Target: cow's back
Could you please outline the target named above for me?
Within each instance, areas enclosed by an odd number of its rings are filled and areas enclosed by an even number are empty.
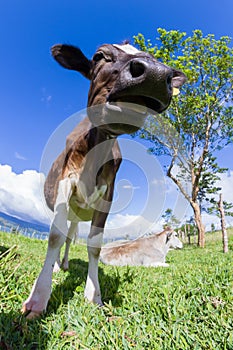
[[[53,164],[49,172],[44,185],[44,193],[46,202],[48,206],[52,211],[54,210],[54,206],[56,199],[59,181],[62,179],[62,170],[66,155],[66,151],[64,150],[59,156]]]

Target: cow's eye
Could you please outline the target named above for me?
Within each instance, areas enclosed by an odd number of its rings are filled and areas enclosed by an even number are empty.
[[[104,58],[104,54],[101,52],[97,52],[93,57],[93,61],[96,62],[97,62]]]

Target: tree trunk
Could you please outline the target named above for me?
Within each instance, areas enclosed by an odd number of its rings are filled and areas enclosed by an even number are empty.
[[[200,209],[200,205],[199,207],[198,203],[192,203],[192,207],[194,211],[195,222],[196,222],[198,233],[198,246],[204,248],[205,244],[205,228],[202,222],[201,212]]]
[[[219,197],[218,208],[220,213],[221,223],[222,236],[223,248],[223,252],[226,253],[228,252],[228,237],[226,227],[225,216],[223,204],[222,194],[220,194]]]

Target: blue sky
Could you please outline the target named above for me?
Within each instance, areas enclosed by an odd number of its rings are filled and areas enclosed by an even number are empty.
[[[56,43],[69,43],[79,46],[87,56],[91,57],[98,46],[104,43],[119,43],[126,39],[133,41],[132,37],[140,32],[153,41],[156,36],[156,28],[161,27],[169,30],[176,29],[190,33],[195,29],[201,29],[205,34],[212,33],[218,38],[223,35],[233,36],[232,16],[233,10],[233,0],[211,1],[175,1],[171,0],[163,1],[142,1],[134,0],[113,2],[104,0],[100,1],[57,1],[51,0],[36,2],[29,0],[1,2],[0,23],[0,42],[1,46],[0,65],[1,69],[0,92],[1,99],[0,108],[1,121],[0,160],[0,165],[10,165],[12,173],[19,175],[27,170],[39,172],[42,152],[51,134],[63,120],[86,106],[89,83],[80,74],[62,69],[50,56],[50,47]],[[221,165],[231,164],[232,170],[232,148],[224,152],[221,157]],[[126,172],[122,169],[123,179]]]

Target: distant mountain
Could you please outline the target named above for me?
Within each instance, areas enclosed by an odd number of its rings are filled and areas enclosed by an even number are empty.
[[[28,229],[41,232],[49,232],[49,226],[41,223],[29,222],[22,220],[10,215],[0,212],[0,226],[6,226],[11,227],[9,226],[19,227],[19,229]]]

